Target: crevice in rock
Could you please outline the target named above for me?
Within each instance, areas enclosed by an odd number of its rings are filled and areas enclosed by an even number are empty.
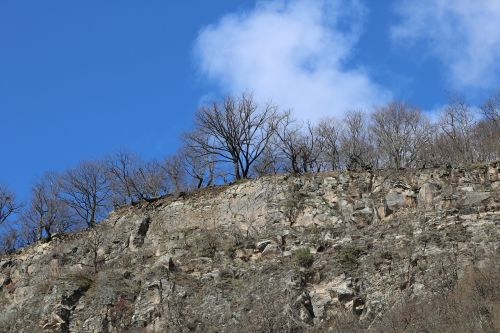
[[[305,298],[304,296],[303,304],[309,315],[311,319],[314,319],[315,317],[314,311],[309,293],[305,293]]]
[[[69,333],[69,330],[74,310],[75,310],[76,306],[81,298],[87,291],[90,287],[90,285],[84,285],[75,290],[68,296],[63,296],[60,307],[59,307],[57,315],[64,320],[60,327],[60,333]]]
[[[144,241],[145,236],[146,237],[151,221],[151,217],[147,217],[142,220],[142,221],[138,229],[136,236],[134,237],[133,244],[135,247],[139,247],[143,245]]]

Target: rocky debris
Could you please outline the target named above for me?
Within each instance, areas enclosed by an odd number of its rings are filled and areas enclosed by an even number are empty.
[[[89,268],[90,258],[84,232],[54,238],[51,242],[34,244],[11,255],[0,257],[0,332],[116,332],[131,331],[154,332],[205,332],[213,328],[221,332],[236,332],[249,325],[262,328],[295,326],[299,332],[334,321],[336,316],[347,311],[367,326],[403,297],[425,298],[446,286],[472,265],[479,265],[500,252],[500,162],[485,166],[394,171],[346,172],[298,176],[276,175],[162,199],[150,204],[123,207],[113,212],[98,227],[104,239],[98,254],[102,263],[96,272]],[[302,248],[310,257],[306,265],[301,265],[298,257]]]
[[[352,311],[355,310],[354,306],[353,299],[356,294],[355,290],[353,289],[352,278],[343,274],[328,281],[314,285],[310,293],[312,301],[314,314],[316,318],[323,319],[327,318],[339,311],[341,305]],[[325,315],[325,311],[332,310],[329,315]]]
[[[358,316],[362,314],[364,309],[364,302],[362,298],[356,297],[358,298],[355,298],[345,304],[345,308],[357,315],[359,315]]]
[[[164,287],[169,285],[166,279],[158,279],[144,284],[140,292],[135,301],[134,312],[132,319],[133,323],[151,323],[155,318],[160,316],[159,310],[159,306],[163,302]],[[142,326],[141,324],[137,326]]]
[[[75,289],[69,292],[69,294],[63,294],[60,301],[55,305],[54,309],[46,320],[42,321],[41,325],[42,329],[46,331],[57,332],[65,333],[70,332],[70,326],[74,311],[80,299],[91,286],[84,284],[81,286],[79,286]]]

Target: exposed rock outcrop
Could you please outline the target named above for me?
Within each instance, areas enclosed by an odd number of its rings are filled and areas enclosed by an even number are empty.
[[[236,332],[245,332],[244,327],[295,327],[297,331],[320,326],[346,310],[368,326],[402,297],[416,298],[428,296],[462,275],[470,267],[479,266],[500,252],[500,162],[466,168],[329,173],[299,176],[279,175],[188,193],[180,197],[168,197],[134,206],[123,207],[113,212],[96,228],[103,240],[98,252],[98,261],[91,256],[86,231],[68,235],[55,235],[51,242],[31,245],[14,254],[0,258],[0,332],[7,332]],[[310,267],[302,267],[295,258],[298,249],[308,249],[314,260]]]

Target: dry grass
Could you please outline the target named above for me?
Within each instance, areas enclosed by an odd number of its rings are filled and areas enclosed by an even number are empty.
[[[500,265],[499,258],[492,258],[484,269],[472,268],[459,279],[451,290],[443,291],[425,299],[402,299],[398,302],[372,326],[370,331],[377,332],[451,332],[457,333],[466,332],[500,332]]]

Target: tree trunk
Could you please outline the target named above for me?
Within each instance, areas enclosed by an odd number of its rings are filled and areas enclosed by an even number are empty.
[[[236,161],[233,161],[233,165],[234,169],[235,180],[237,180],[241,179],[241,177],[239,167],[238,160],[234,160]]]
[[[92,207],[91,212],[90,221],[89,219],[88,227],[90,228],[94,228],[95,226],[95,214],[96,208],[94,207]]]
[[[198,180],[197,187],[198,189],[202,188],[204,179],[204,178],[199,176],[194,178]]]
[[[50,231],[50,227],[45,227],[46,237],[47,241],[50,241],[52,239],[52,235]]]

